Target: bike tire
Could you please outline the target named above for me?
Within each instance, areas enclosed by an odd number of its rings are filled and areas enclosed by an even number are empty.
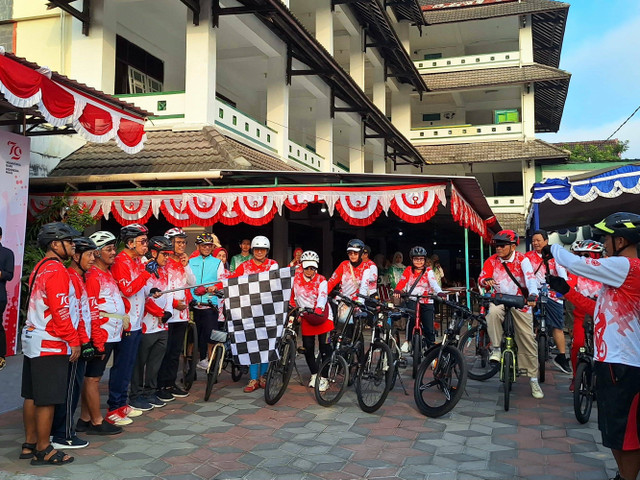
[[[435,348],[429,351],[420,365],[414,386],[414,399],[418,408],[423,415],[434,418],[440,417],[453,409],[459,401],[465,389],[467,377],[467,372],[465,363],[461,353],[455,346],[447,345],[440,348]]]
[[[593,381],[592,366],[587,362],[583,361],[578,363],[574,384],[573,401],[574,399],[574,413],[579,423],[584,424],[589,421],[593,403]]]
[[[412,338],[412,357],[413,361],[412,370],[412,378],[416,379],[417,372],[421,363],[423,355],[422,343],[423,343],[421,334],[415,333]]]
[[[243,375],[243,371],[241,367],[235,364],[232,359],[231,364],[231,375],[233,382],[237,382],[241,379]]]
[[[221,351],[222,349],[218,347],[213,349],[213,356],[210,360],[209,365],[207,371],[207,381],[205,389],[204,401],[208,401],[210,397],[214,384],[217,383],[220,369],[223,358]]]
[[[293,338],[288,337],[282,341],[279,351],[280,357],[278,360],[270,362],[266,377],[266,383],[264,391],[265,402],[270,405],[276,404],[284,394],[288,385],[294,367],[296,348]]]
[[[196,367],[199,357],[199,353],[197,339],[197,331],[195,323],[191,324],[188,324],[185,334],[185,338],[183,346],[183,376],[182,380],[183,386],[186,391],[189,391],[197,377]],[[189,347],[191,345],[191,351],[189,356]]]
[[[390,390],[394,369],[392,354],[390,348],[384,342],[376,341],[371,345],[369,349],[365,354],[363,363],[355,382],[356,388],[356,392],[359,406],[365,412],[372,413],[378,410],[383,404],[387,397]]]
[[[537,340],[538,344],[538,363],[539,369],[538,374],[539,382],[544,384],[546,376],[546,354],[548,346],[548,340],[546,335],[540,335]]]
[[[400,354],[397,348],[391,348],[389,345],[389,348],[392,353],[393,371],[391,380],[391,384],[389,390],[393,390],[396,384],[399,375],[399,371],[398,362],[400,358]]]
[[[490,340],[486,328],[480,328],[475,326],[465,332],[459,342],[458,347],[461,352],[467,368],[467,374],[468,378],[475,380],[483,381],[493,377],[499,370],[499,362],[489,362],[490,352]]]
[[[314,393],[317,401],[321,406],[328,407],[333,405],[338,402],[345,392],[349,379],[349,369],[346,360],[340,355],[335,353],[325,359],[320,365],[314,388]],[[321,380],[323,373],[329,384],[329,388],[325,391],[320,391]]]
[[[511,387],[513,382],[514,368],[514,363],[513,352],[509,351],[504,352],[502,357],[503,367],[504,395],[504,410],[509,412],[510,404],[510,399]]]
[[[346,357],[347,364],[349,368],[349,374],[347,382],[347,386],[352,386],[357,378],[362,358],[364,354],[362,344],[359,344],[357,349],[355,348],[350,349]]]

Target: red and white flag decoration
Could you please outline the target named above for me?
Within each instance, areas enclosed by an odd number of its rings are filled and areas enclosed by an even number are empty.
[[[144,128],[144,118],[130,114],[97,98],[80,91],[61,84],[51,79],[51,72],[43,68],[35,70],[9,58],[0,49],[0,91],[9,103],[19,108],[29,108],[36,106],[47,122],[56,127],[72,125],[78,134],[89,141],[100,143],[106,142],[113,138],[123,151],[133,154],[141,150],[146,139]]]
[[[451,210],[454,220],[460,225],[473,231],[488,241],[491,239],[491,235],[487,228],[487,224],[475,211],[468,202],[464,199],[452,184],[451,193]],[[488,221],[495,223],[495,216],[492,216]]]

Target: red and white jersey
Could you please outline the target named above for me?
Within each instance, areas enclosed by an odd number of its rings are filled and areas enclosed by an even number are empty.
[[[184,266],[181,261],[169,258],[165,267],[167,274],[167,284],[166,289],[172,289],[185,287],[194,283],[195,279],[188,266]],[[179,310],[174,308],[181,301],[188,305],[191,299],[190,290],[187,287],[183,290],[177,291],[163,296],[171,295],[172,299],[171,308],[166,309],[172,312],[173,316],[169,319],[168,323],[184,322],[189,320],[189,309]]]
[[[80,318],[77,311],[70,311],[70,297],[75,297],[75,291],[68,272],[61,261],[56,259],[45,258],[38,263],[31,275],[29,282],[32,291],[29,300],[26,322],[22,332],[22,343],[24,355],[31,358],[54,355],[67,355],[71,353],[70,346],[81,346],[81,340],[77,330]]]
[[[98,313],[97,308],[91,308],[85,285],[84,278],[69,266],[68,270],[75,292],[75,296],[70,298],[70,309],[77,309],[79,318],[78,331],[83,344],[89,341],[91,337],[91,329],[92,321],[97,317]]]
[[[366,262],[368,273],[366,276],[368,283],[368,295],[372,295],[377,293],[377,289],[378,277],[379,274],[377,265],[371,259]]]
[[[297,270],[294,279],[292,297],[292,305],[301,307],[314,309],[318,308],[324,310],[328,300],[328,291],[327,287],[328,283],[324,276],[317,274],[310,280],[306,278],[301,270]],[[332,313],[330,309],[329,318],[332,318]]]
[[[413,266],[408,266],[404,271],[396,287],[396,290],[401,292],[419,296],[442,292],[441,288],[438,284],[433,271],[430,267],[427,267],[423,275],[421,271],[414,271]],[[428,298],[421,298],[418,302],[425,304],[429,304],[433,303],[433,300]],[[415,287],[411,288],[414,284],[415,282]]]
[[[146,298],[144,314],[142,321],[142,334],[149,334],[168,330],[168,323],[162,323],[160,319],[164,314],[165,310],[173,313],[173,308],[172,304],[173,298],[171,294],[164,294],[157,298],[150,297]],[[167,290],[168,280],[168,273],[165,267],[158,268],[158,279],[154,274],[149,280],[145,288],[145,293],[147,296],[152,288],[157,288],[162,291]]]
[[[145,293],[145,286],[151,275],[146,269],[140,258],[134,259],[125,252],[127,251],[121,251],[116,257],[111,269],[112,274],[123,296],[129,303],[127,312],[130,317],[130,326],[129,331],[136,331],[142,329],[142,320],[146,298]]]
[[[555,259],[550,259],[548,262],[550,272],[547,272],[546,266],[542,258],[541,254],[532,249],[524,255],[529,259],[529,260],[533,269],[539,289],[547,281],[545,277],[547,273],[568,280],[568,275],[565,268],[556,264]],[[548,295],[552,299],[558,303],[562,303],[563,302],[562,298],[559,298],[557,292],[550,289]]]
[[[485,287],[484,281],[492,277],[496,283],[494,287],[496,293],[501,293],[511,295],[524,295],[522,291],[511,278],[507,272],[503,264],[507,263],[511,272],[520,285],[528,289],[530,295],[538,295],[539,291],[534,272],[530,262],[521,252],[514,251],[510,258],[504,261],[496,254],[489,257],[485,262],[479,277],[479,285]],[[526,306],[522,311],[530,311],[531,307]]]
[[[240,264],[233,273],[232,273],[227,277],[230,278],[235,277],[274,270],[279,268],[278,264],[275,260],[271,259],[266,259],[263,263],[259,265],[254,262],[254,259],[251,259]]]
[[[573,289],[582,295],[591,298],[597,298],[599,295],[599,293],[603,286],[602,283],[591,279],[575,275],[569,274],[568,283]]]
[[[370,292],[369,288],[371,283],[370,277],[372,273],[368,263],[362,262],[356,267],[353,267],[349,261],[345,259],[337,268],[328,281],[328,291],[332,291],[339,283],[341,294],[349,297],[354,300],[358,299],[357,294],[369,296]]]
[[[552,245],[552,253],[555,259],[573,274],[602,282],[603,286],[596,302],[594,317],[595,360],[602,362],[617,363],[640,367],[640,259],[623,257],[614,257],[595,259],[579,257],[568,252],[558,245]]]
[[[109,313],[124,316],[126,312],[125,304],[117,284],[110,271],[104,271],[93,265],[85,274],[86,282],[85,282],[90,304],[94,302],[98,311],[97,320],[92,325],[91,331],[93,343],[99,350],[103,350],[104,344],[108,342],[120,342],[123,325],[122,319],[118,318],[106,317],[101,313]]]

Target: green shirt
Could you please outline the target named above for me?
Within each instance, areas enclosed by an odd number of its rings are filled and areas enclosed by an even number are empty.
[[[234,256],[233,256],[230,263],[230,272],[234,272],[237,267],[242,263],[247,261],[253,258],[251,254],[244,256],[242,254],[238,254]]]

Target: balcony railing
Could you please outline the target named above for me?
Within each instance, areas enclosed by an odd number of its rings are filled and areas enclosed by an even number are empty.
[[[324,158],[311,150],[296,143],[290,140],[287,143],[287,148],[288,150],[287,157],[294,162],[298,163],[317,171],[322,171],[322,165]]]
[[[277,131],[270,128],[223,101],[220,99],[216,99],[216,107],[218,112],[216,117],[215,124],[224,128],[273,152],[277,152],[278,139],[279,135]]]
[[[154,113],[154,116],[150,118],[154,123],[169,119],[184,118],[185,106],[185,91],[171,91],[169,92],[159,92],[119,95],[117,97],[127,102],[135,103],[135,105],[143,109]]]
[[[487,202],[494,212],[495,213],[524,213],[525,201],[524,196],[494,196],[492,197],[486,197]]]
[[[499,137],[500,140],[513,139],[522,137],[522,123],[504,123],[502,124],[480,125],[461,125],[441,127],[412,128],[410,140],[415,143],[441,143],[444,141],[467,141],[476,138],[481,138],[485,140],[492,136]]]
[[[420,74],[435,73],[442,71],[446,71],[465,70],[481,68],[494,68],[520,64],[520,51],[512,51],[510,52],[505,52],[444,58],[413,61]]]

